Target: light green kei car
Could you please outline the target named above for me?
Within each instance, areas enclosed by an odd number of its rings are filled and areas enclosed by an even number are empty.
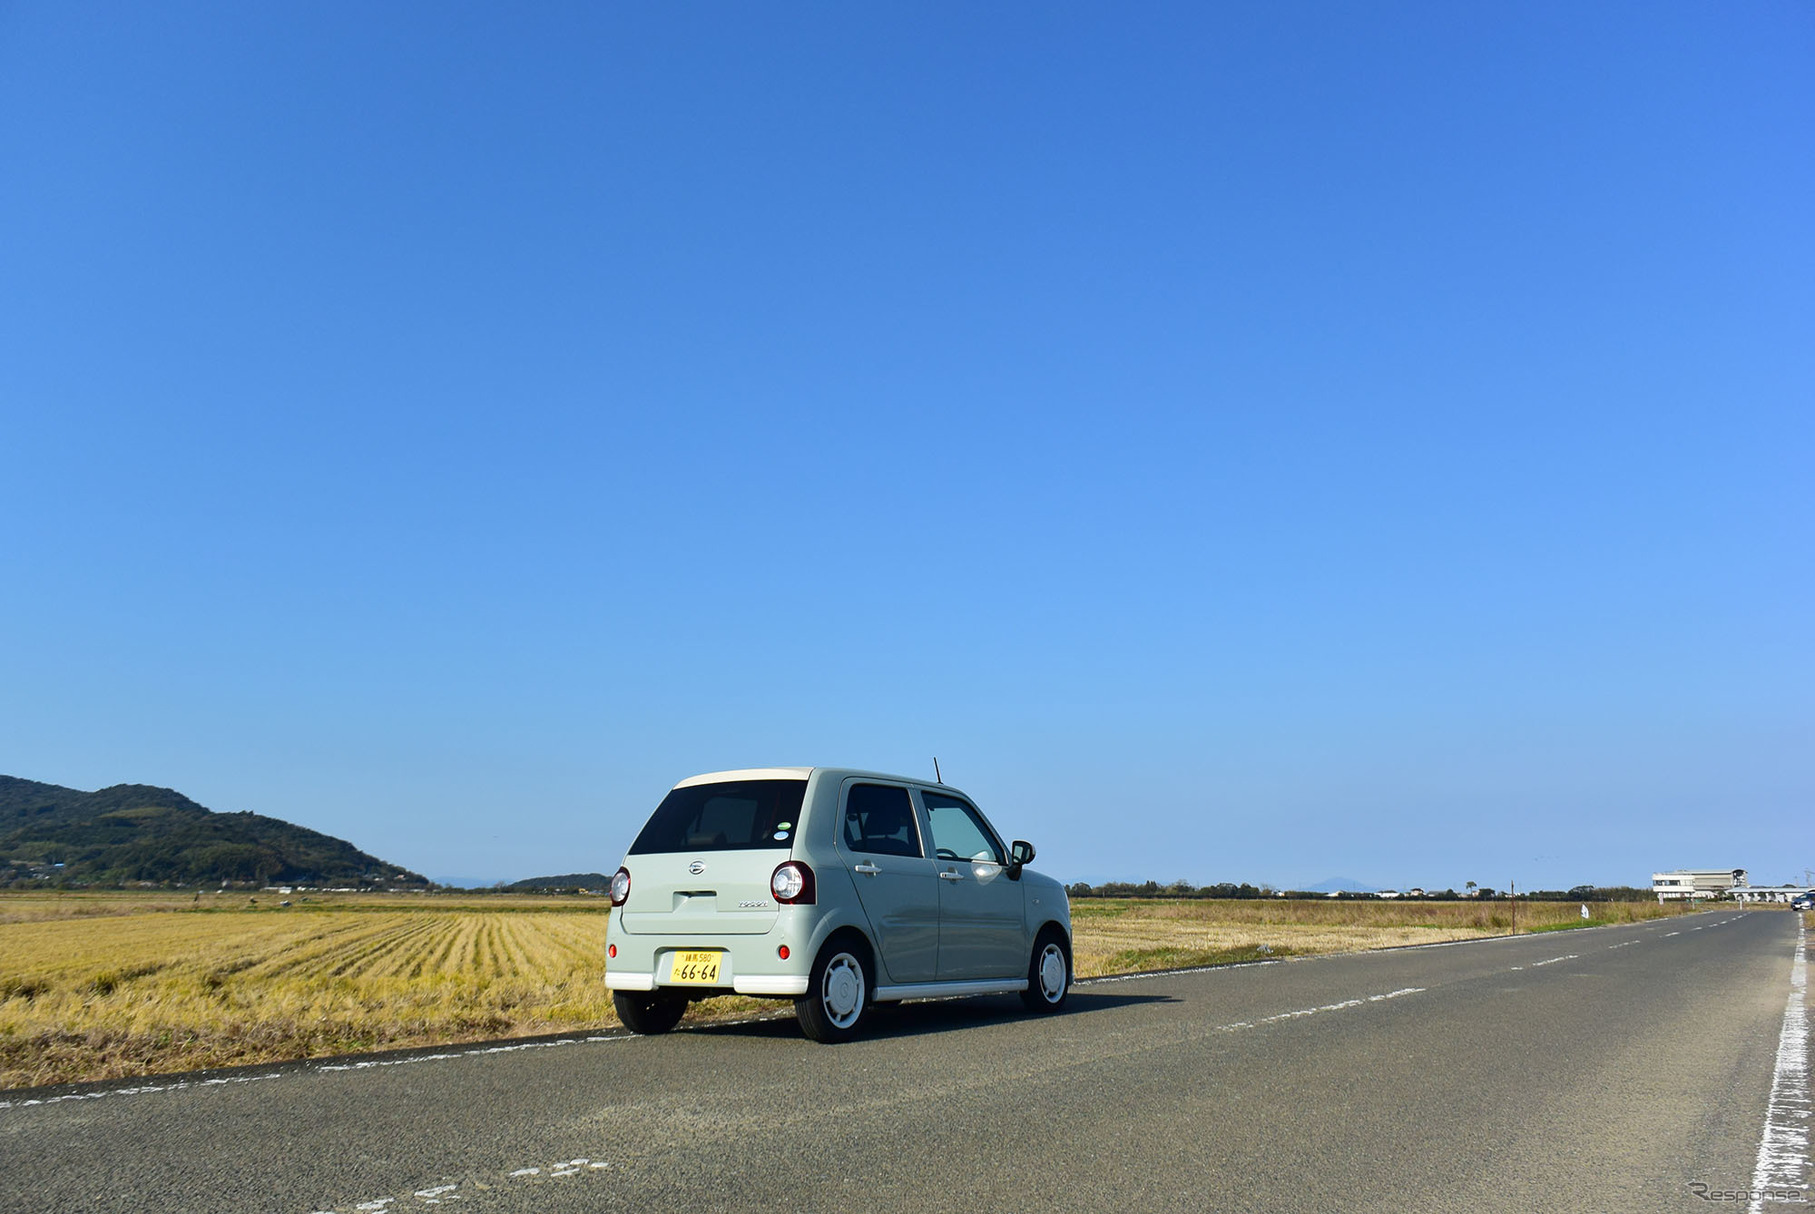
[[[612,880],[605,979],[622,1022],[636,1033],[663,1033],[677,1024],[689,1001],[730,993],[792,999],[805,1035],[820,1043],[849,1040],[873,1003],[917,998],[1019,992],[1028,1009],[1049,1013],[1063,1007],[1072,978],[1070,908],[1063,885],[1029,869],[1033,845],[1017,840],[1008,848],[969,798],[947,785],[849,769],[786,767],[717,772],[677,783],[653,813]]]

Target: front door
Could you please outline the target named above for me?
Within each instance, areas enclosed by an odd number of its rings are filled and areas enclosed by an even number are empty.
[[[919,824],[905,787],[852,781],[846,786],[837,847],[854,883],[877,944],[888,984],[932,981],[936,978],[940,933],[940,896],[934,863],[926,857]]]
[[[928,814],[939,892],[938,976],[940,980],[970,980],[1025,976],[1032,956],[1026,934],[1022,883],[1009,877],[1001,843],[980,813],[961,798],[923,790],[920,795]]]

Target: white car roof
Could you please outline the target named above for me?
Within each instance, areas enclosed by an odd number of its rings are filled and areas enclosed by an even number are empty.
[[[792,766],[788,767],[768,767],[722,771],[691,776],[677,783],[674,787],[679,788],[714,783],[748,780],[765,780],[788,779],[805,780],[815,771],[840,779],[851,777],[867,777],[917,785],[938,786],[940,782],[860,769]]]
[[[673,787],[679,788],[705,784],[747,780],[806,779],[813,769],[809,767],[764,767],[762,768],[741,769],[699,774],[680,781]]]

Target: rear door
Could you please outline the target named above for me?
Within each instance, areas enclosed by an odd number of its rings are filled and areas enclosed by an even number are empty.
[[[931,982],[936,977],[940,931],[940,896],[933,863],[925,854],[922,826],[906,787],[852,778],[842,785],[837,851],[851,876],[881,956],[889,983]]]
[[[1031,956],[1025,930],[1023,883],[1007,876],[1007,858],[1000,841],[980,812],[960,797],[923,789],[920,793],[929,821],[939,893],[940,918],[938,972],[939,980],[973,980],[1025,976]]]

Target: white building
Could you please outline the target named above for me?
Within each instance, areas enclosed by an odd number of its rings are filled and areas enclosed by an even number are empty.
[[[1722,870],[1682,870],[1653,873],[1653,890],[1660,902],[1702,898],[1717,898],[1728,893],[1749,887],[1746,869],[1726,869]]]
[[[1785,885],[1784,886],[1740,887],[1731,891],[1731,896],[1743,902],[1788,903],[1809,893],[1809,887]]]

